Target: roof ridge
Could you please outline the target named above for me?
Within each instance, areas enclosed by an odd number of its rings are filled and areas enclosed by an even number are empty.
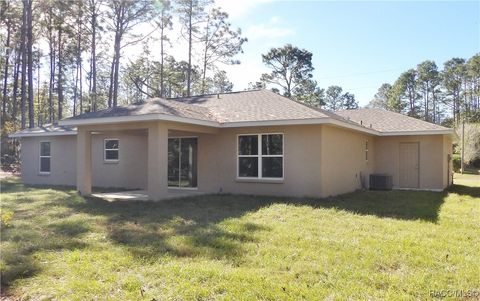
[[[195,95],[187,96],[171,97],[165,98],[163,99],[169,100],[173,100],[177,101],[181,99],[196,98],[209,96],[222,95],[234,94],[241,93],[256,92],[261,91],[266,89],[250,89],[248,90],[244,90],[225,92],[211,93]]]

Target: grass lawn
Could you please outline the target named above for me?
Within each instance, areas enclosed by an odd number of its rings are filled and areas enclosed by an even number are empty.
[[[3,218],[14,212],[8,226],[1,226],[1,270],[3,293],[22,299],[100,300],[302,300],[387,299],[408,300],[429,299],[430,290],[457,290],[480,289],[480,176],[463,175],[451,190],[445,193],[401,191],[382,192],[366,191],[323,200],[293,199],[251,196],[215,195],[156,203],[142,202],[109,202],[99,199],[79,197],[71,190],[22,186],[14,177],[2,181],[1,205]]]

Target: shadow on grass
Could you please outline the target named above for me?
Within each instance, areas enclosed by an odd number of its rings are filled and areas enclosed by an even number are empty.
[[[167,255],[183,257],[192,257],[201,256],[209,258],[230,260],[234,262],[238,261],[244,251],[243,244],[247,242],[255,242],[255,231],[269,231],[268,227],[252,223],[235,223],[231,228],[219,224],[223,221],[243,215],[247,212],[257,210],[268,204],[257,197],[250,197],[223,195],[210,195],[184,199],[166,200],[161,202],[123,201],[110,202],[99,198],[86,197],[84,203],[69,204],[72,210],[94,215],[101,215],[107,217],[109,237],[114,242],[126,247],[137,257],[155,259],[162,255]]]
[[[10,284],[17,279],[30,277],[40,272],[42,268],[35,254],[41,252],[83,249],[89,246],[82,238],[83,234],[90,231],[88,224],[83,221],[72,216],[76,213],[61,205],[74,202],[78,197],[71,193],[56,188],[40,189],[36,187],[22,185],[12,179],[2,180],[2,211],[13,211],[12,219],[7,226],[2,224],[1,231],[1,255],[0,265],[1,287],[4,293]],[[61,213],[62,219],[55,218]]]
[[[70,250],[90,247],[82,239],[83,235],[95,229],[102,228],[111,242],[127,249],[134,257],[150,260],[157,260],[160,256],[199,257],[227,260],[234,265],[240,265],[248,243],[256,243],[258,232],[272,230],[267,226],[253,222],[230,221],[230,220],[275,204],[286,204],[341,210],[357,214],[404,220],[422,220],[430,222],[437,222],[440,208],[447,193],[410,191],[391,191],[385,192],[371,191],[357,192],[335,197],[322,199],[270,197],[242,195],[206,195],[182,199],[175,199],[158,202],[126,201],[111,202],[98,198],[80,198],[74,191],[40,190],[12,182],[2,183],[3,193],[25,192],[21,199],[32,198],[32,207],[26,211],[40,209],[54,221],[45,224],[35,225],[31,215],[26,214],[21,224],[10,229],[2,229],[2,244],[7,243],[3,249],[5,267],[2,267],[2,284],[8,284],[18,278],[31,276],[38,272],[39,268],[32,259],[35,252],[46,250]],[[71,215],[80,213],[90,218],[101,216],[101,222],[91,227],[85,220],[74,219]],[[461,193],[479,193],[471,190],[455,187]],[[41,204],[35,206],[35,193],[42,197]],[[16,206],[26,206],[27,202],[23,201]],[[51,191],[52,197],[45,195],[45,191]],[[26,208],[18,208],[20,212]]]
[[[403,220],[422,220],[435,223],[438,221],[439,213],[441,207],[447,194],[446,192],[416,191],[395,190],[391,191],[361,191],[319,200],[316,202],[316,206],[326,208],[333,208],[363,215],[373,215],[382,218],[391,218]]]
[[[480,198],[480,186],[475,187],[473,186],[462,185],[458,184],[453,184],[448,190],[448,191],[464,196],[468,196],[476,198]]]
[[[52,226],[52,233],[48,233],[49,227],[45,227],[46,230],[33,229],[27,225],[16,226],[6,229],[2,229],[2,265],[0,270],[1,274],[1,281],[2,289],[4,289],[16,279],[30,277],[41,271],[41,268],[35,258],[35,253],[41,251],[54,251],[83,249],[88,247],[88,244],[84,242],[78,237],[83,231],[74,230],[69,232],[63,230],[63,225],[57,226]]]
[[[240,195],[207,195],[181,199],[167,200],[160,202],[122,201],[111,202],[98,198],[86,198],[84,202],[79,202],[69,205],[72,210],[94,215],[101,215],[107,217],[109,233],[109,237],[112,241],[128,248],[135,256],[154,259],[163,254],[174,256],[189,257],[201,256],[211,258],[230,260],[234,263],[241,261],[245,243],[256,241],[256,231],[270,231],[268,227],[256,223],[236,224],[232,228],[221,223],[230,219],[240,217],[249,212],[254,212],[274,204],[288,204],[342,210],[358,214],[405,220],[424,220],[430,222],[437,222],[440,208],[447,193],[410,191],[390,191],[386,192],[364,191],[324,199],[292,198]]]

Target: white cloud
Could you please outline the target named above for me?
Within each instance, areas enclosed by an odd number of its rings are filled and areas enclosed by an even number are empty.
[[[274,0],[215,0],[215,6],[218,6],[228,13],[230,18],[233,19],[241,18],[251,12],[257,6]]]
[[[257,39],[266,40],[264,39],[270,40],[284,37],[289,36],[295,33],[294,29],[281,25],[282,21],[280,17],[276,16],[272,16],[266,23],[261,23],[248,26],[245,31],[245,35],[250,39]]]
[[[248,83],[253,82],[253,83],[259,80],[262,74],[268,72],[268,70],[262,63],[260,54],[254,59],[252,58],[242,60],[242,63],[239,65],[235,65],[221,66],[220,70],[221,69],[226,71],[231,82],[233,82],[234,86],[233,90],[237,91],[245,89],[248,87]]]
[[[272,24],[276,24],[280,22],[280,17],[276,16],[274,16],[270,18],[270,23]]]
[[[291,35],[295,33],[294,29],[284,27],[276,26],[270,23],[268,24],[264,24],[252,25],[248,27],[245,31],[245,36],[251,39],[272,39],[279,38]]]

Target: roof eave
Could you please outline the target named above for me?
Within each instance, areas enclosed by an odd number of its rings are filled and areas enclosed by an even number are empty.
[[[198,119],[176,116],[164,114],[144,114],[146,115],[128,116],[102,117],[95,118],[75,119],[66,119],[59,121],[59,125],[66,126],[71,126],[94,125],[104,124],[125,123],[131,122],[154,121],[169,121],[185,123],[214,127],[218,127],[219,123],[213,121]]]
[[[109,117],[85,119],[66,119],[59,122],[60,125],[69,126],[94,125],[101,124],[108,124],[128,122],[151,121],[171,121],[199,125],[221,128],[247,127],[266,126],[304,125],[313,124],[331,124],[371,134],[378,134],[378,131],[361,126],[340,121],[329,117],[321,118],[295,119],[269,120],[249,121],[227,122],[221,123],[184,117],[174,116],[162,114],[146,114],[148,115],[131,116]]]
[[[33,137],[38,137],[57,136],[61,136],[76,135],[77,133],[77,131],[61,131],[57,132],[46,132],[26,133],[21,133],[21,132],[10,134],[7,136],[10,138],[14,138]]]
[[[379,132],[379,136],[406,136],[427,135],[453,135],[455,130],[451,129],[439,129],[437,130],[428,130],[408,131],[395,131],[383,132]]]
[[[409,131],[394,131],[384,132],[363,126],[354,124],[329,117],[319,118],[295,119],[270,120],[248,121],[226,122],[221,123],[213,121],[205,120],[162,114],[146,114],[135,116],[125,116],[107,117],[80,119],[67,119],[59,121],[59,124],[63,126],[73,126],[92,125],[109,124],[129,122],[156,121],[170,121],[198,125],[220,128],[249,127],[264,126],[306,125],[311,124],[329,124],[377,136],[400,136],[423,135],[439,135],[454,134],[452,129],[429,130]],[[14,134],[10,136],[16,135],[20,138],[20,134]],[[32,134],[29,136],[35,136],[39,134]]]
[[[318,124],[323,124],[328,123],[329,118],[310,118],[306,119],[289,119],[269,120],[247,121],[225,122],[221,123],[220,127],[225,128],[245,127],[266,126],[290,125],[295,125]]]

